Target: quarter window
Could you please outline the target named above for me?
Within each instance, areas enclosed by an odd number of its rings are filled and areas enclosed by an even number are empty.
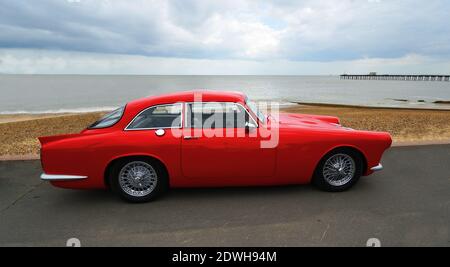
[[[93,129],[106,128],[111,126],[118,122],[121,118],[123,114],[125,107],[121,107],[107,114],[100,119],[89,126],[88,129]]]
[[[155,106],[148,108],[137,115],[129,125],[126,129],[142,129],[165,128],[181,128],[181,119],[182,103],[177,103],[179,104],[161,105]]]

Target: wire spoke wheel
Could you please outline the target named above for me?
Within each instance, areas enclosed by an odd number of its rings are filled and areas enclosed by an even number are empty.
[[[356,166],[355,162],[352,157],[346,154],[335,154],[328,159],[325,163],[322,170],[324,179],[332,186],[341,186],[346,184],[351,181],[355,174]]]
[[[127,194],[134,197],[141,197],[149,195],[155,188],[158,181],[158,177],[156,172],[154,168],[149,164],[145,162],[141,161],[132,161],[121,168],[119,175],[119,185],[122,190]]]

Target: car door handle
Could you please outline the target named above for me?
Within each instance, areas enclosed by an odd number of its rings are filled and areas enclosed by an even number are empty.
[[[191,136],[184,136],[185,141],[186,140],[199,139],[199,137]]]

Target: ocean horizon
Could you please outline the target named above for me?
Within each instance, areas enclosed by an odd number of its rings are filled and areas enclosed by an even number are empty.
[[[450,82],[398,81],[342,80],[336,75],[298,76],[280,75],[83,75],[79,74],[67,75],[39,74],[0,74],[0,114],[78,113],[110,110],[125,103],[138,98],[166,93],[199,89],[241,91],[247,94],[250,99],[257,101],[276,101],[284,104],[301,102],[379,107],[442,109],[450,110],[450,104],[438,104],[433,102],[440,101],[445,102],[450,101]]]

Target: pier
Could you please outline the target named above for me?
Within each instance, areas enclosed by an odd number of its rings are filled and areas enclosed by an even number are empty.
[[[407,81],[440,81],[449,82],[450,80],[450,75],[390,75],[386,74],[380,75],[372,73],[371,74],[363,75],[344,74],[340,75],[340,79],[347,80],[386,80]]]

